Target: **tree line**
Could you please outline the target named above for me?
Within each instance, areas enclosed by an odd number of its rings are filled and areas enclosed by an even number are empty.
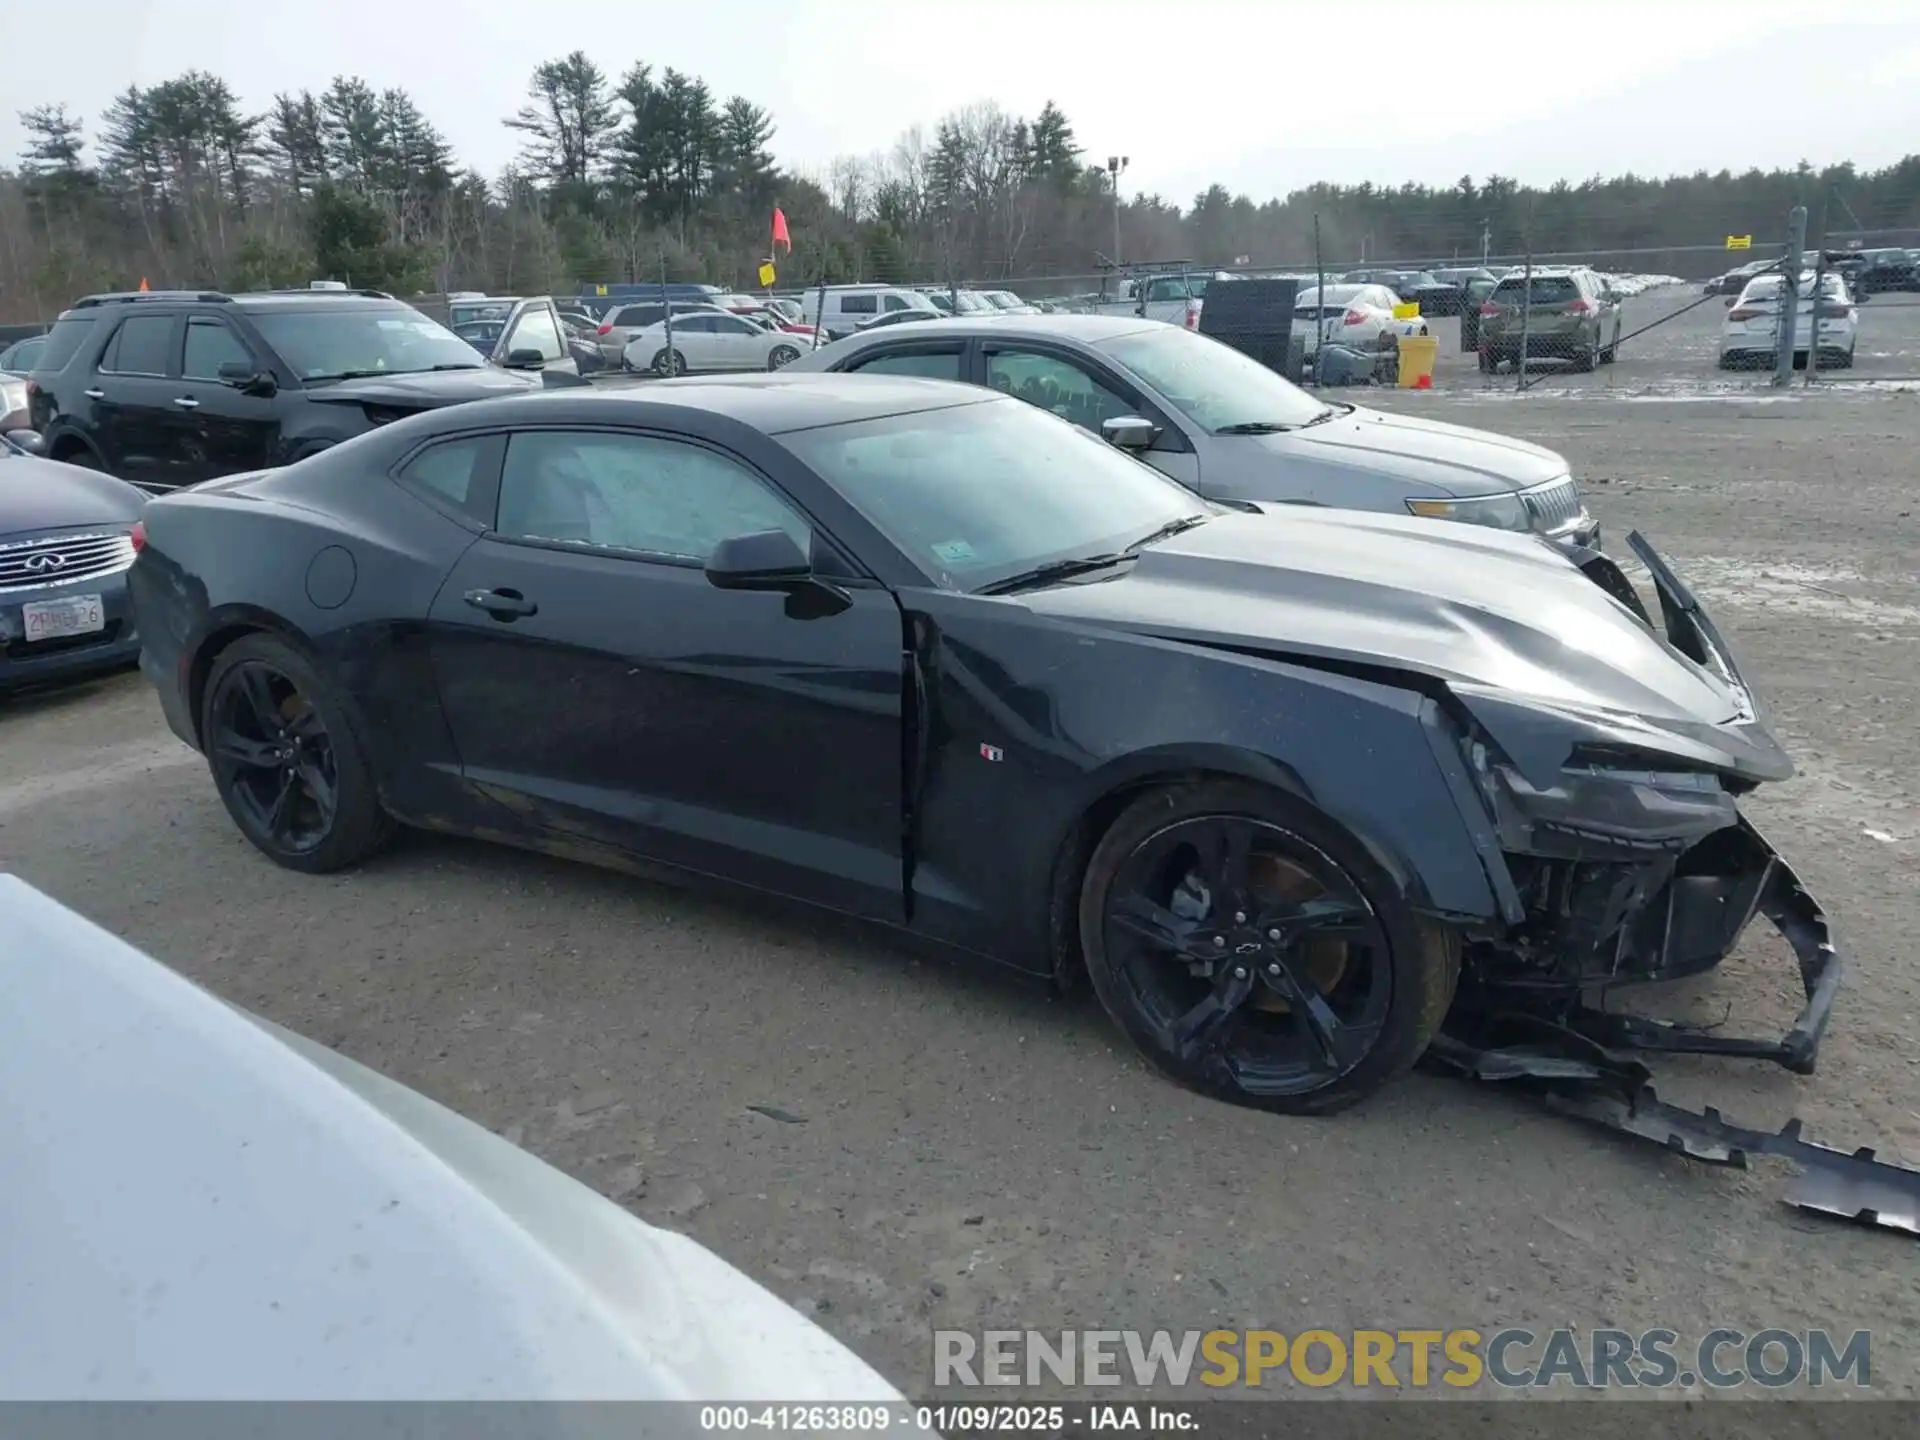
[[[774,157],[775,119],[746,96],[718,97],[699,76],[638,62],[616,77],[578,51],[535,67],[522,106],[502,120],[522,141],[515,161],[491,179],[468,166],[406,91],[340,75],[322,91],[281,92],[254,114],[223,78],[199,70],[121,93],[92,123],[59,104],[22,113],[26,142],[13,169],[0,169],[0,308],[8,319],[41,319],[83,292],[137,285],[266,288],[326,278],[403,293],[465,288],[510,293],[570,290],[577,282],[685,279],[747,287],[768,249],[770,212],[777,203],[789,219],[795,252],[779,259],[782,285],[857,279],[1014,282],[1035,277],[1089,277],[1115,260],[1188,260],[1207,266],[1425,262],[1531,253],[1613,255],[1698,250],[1700,268],[1718,267],[1709,249],[1732,233],[1777,240],[1793,204],[1809,205],[1817,231],[1920,229],[1920,155],[1869,173],[1844,165],[1651,178],[1631,175],[1530,187],[1496,174],[1443,187],[1318,184],[1261,202],[1214,184],[1186,205],[1150,193],[1119,196],[1125,177],[1080,144],[1068,117],[1051,101],[1029,118],[981,102],[904,133],[885,152],[839,159],[810,176],[782,167]]]

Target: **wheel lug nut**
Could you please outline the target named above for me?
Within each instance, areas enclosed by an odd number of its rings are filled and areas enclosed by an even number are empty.
[[[1281,972],[1281,966],[1277,963],[1270,963],[1267,967],[1267,973],[1278,976]]]
[[[1245,924],[1247,919],[1245,912],[1235,912],[1234,921],[1237,924]]]
[[[1248,972],[1245,967],[1236,967],[1233,973],[1236,979],[1246,979]]]
[[[1267,932],[1267,938],[1271,941],[1278,942],[1282,937],[1282,932],[1277,928],[1270,928]]]
[[[1216,948],[1224,948],[1226,944],[1225,936],[1215,935],[1212,942]]]

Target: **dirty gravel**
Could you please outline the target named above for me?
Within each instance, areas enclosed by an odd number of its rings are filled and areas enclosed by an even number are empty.
[[[1005,980],[910,956],[869,934],[776,905],[700,896],[484,845],[413,836],[360,872],[317,880],[276,870],[239,840],[196,758],[169,738],[143,682],[126,676],[0,705],[0,863],[234,1002],[351,1054],[506,1134],[651,1220],[687,1231],[799,1306],[911,1392],[930,1382],[932,1327],[1116,1328],[1545,1326],[1871,1328],[1880,1393],[1920,1392],[1920,1272],[1912,1240],[1803,1217],[1780,1203],[1784,1171],[1718,1172],[1590,1133],[1499,1094],[1424,1074],[1331,1121],[1290,1121],[1199,1100],[1149,1075],[1084,996],[1058,1001]],[[1920,1163],[1920,989],[1913,962],[1919,841],[1920,501],[1920,395],[1853,392],[1802,399],[1636,405],[1600,390],[1493,405],[1440,391],[1381,402],[1537,438],[1569,454],[1615,549],[1639,525],[1694,579],[1743,654],[1804,773],[1762,795],[1753,810],[1838,919],[1852,970],[1816,1077],[1702,1061],[1663,1062],[1664,1093],[1765,1124],[1801,1113],[1814,1140],[1877,1144]],[[1679,1005],[1781,1023],[1793,1000],[1780,947],[1758,942]]]

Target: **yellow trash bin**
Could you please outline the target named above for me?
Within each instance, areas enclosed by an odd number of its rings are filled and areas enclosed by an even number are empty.
[[[1398,386],[1402,388],[1431,389],[1440,342],[1435,337],[1402,335],[1398,339]]]

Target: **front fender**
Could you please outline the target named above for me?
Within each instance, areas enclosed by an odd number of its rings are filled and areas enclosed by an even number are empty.
[[[1088,815],[1108,797],[1152,780],[1206,771],[1239,775],[1289,790],[1316,806],[1367,846],[1414,904],[1434,914],[1487,920],[1502,912],[1474,826],[1471,783],[1450,737],[1436,743],[1434,730],[1447,724],[1429,696],[1389,681],[1038,617],[995,600],[941,594],[915,598],[920,665],[927,682],[927,763],[912,800],[915,925],[947,939],[1047,971],[1050,887],[1056,861]]]

